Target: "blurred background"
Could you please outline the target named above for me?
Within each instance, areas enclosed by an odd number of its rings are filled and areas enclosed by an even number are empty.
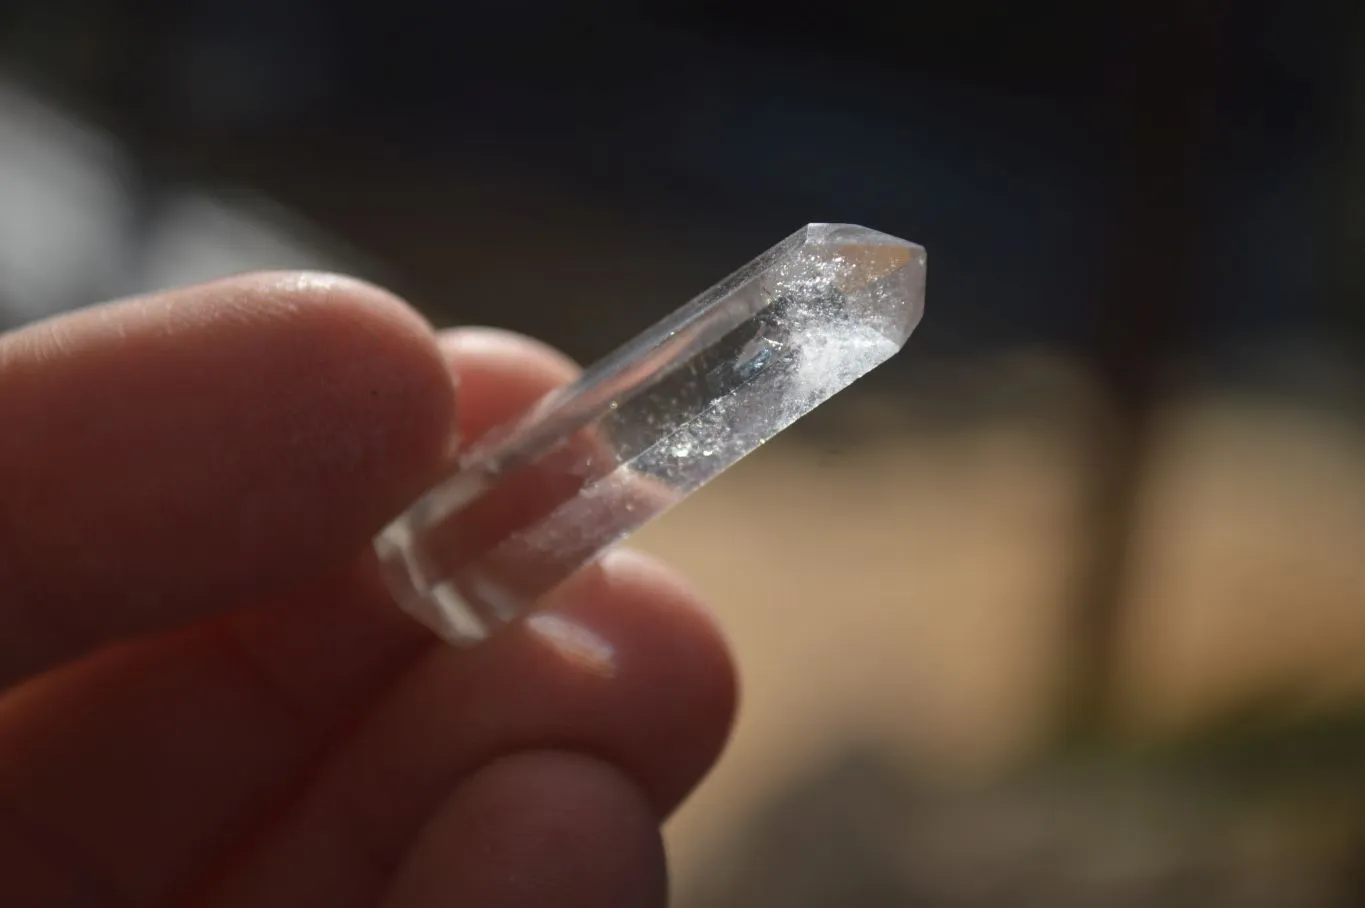
[[[713,600],[742,665],[745,701],[731,752],[667,830],[681,908],[861,908],[873,906],[1341,906],[1365,903],[1365,308],[1365,11],[1348,2],[1154,2],[726,3],[384,2],[355,10],[317,0],[205,0],[153,3],[12,0],[0,8],[0,327],[107,298],[259,267],[323,267],[355,273],[395,288],[441,324],[487,323],[535,334],[591,361],[809,220],[859,222],[925,244],[931,260],[926,320],[903,354],[646,530],[641,543],[689,571]]]

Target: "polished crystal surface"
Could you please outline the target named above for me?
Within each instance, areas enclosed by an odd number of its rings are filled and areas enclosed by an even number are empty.
[[[569,575],[900,350],[921,318],[926,256],[922,247],[854,224],[812,224],[795,233],[587,371],[577,382],[544,398],[522,417],[464,450],[452,475],[431,489],[380,533],[374,543],[392,591],[403,607],[448,640],[464,644],[482,639],[496,625],[516,617]]]

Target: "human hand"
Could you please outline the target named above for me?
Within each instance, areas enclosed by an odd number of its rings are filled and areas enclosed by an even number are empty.
[[[396,609],[377,582],[368,538],[433,480],[455,427],[468,440],[507,418],[574,372],[558,354],[523,338],[479,329],[435,334],[404,305],[368,285],[320,275],[248,276],[83,311],[0,336],[0,902],[12,908],[170,905],[239,906],[648,906],[666,901],[659,823],[708,769],[723,744],[733,710],[734,680],[726,650],[692,594],[668,570],[637,554],[616,552],[552,593],[542,618],[512,625],[474,650],[450,649]]]

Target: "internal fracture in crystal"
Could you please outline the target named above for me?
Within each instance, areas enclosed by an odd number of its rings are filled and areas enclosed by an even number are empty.
[[[545,592],[901,349],[922,316],[926,256],[922,247],[860,226],[812,223],[769,250],[588,370],[576,383],[548,395],[512,424],[490,433],[461,454],[453,471],[377,535],[375,545],[389,585],[401,606],[452,643],[482,640],[492,628],[527,611]]]

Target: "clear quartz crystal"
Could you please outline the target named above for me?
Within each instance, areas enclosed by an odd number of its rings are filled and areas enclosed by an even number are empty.
[[[856,225],[812,224],[795,233],[588,370],[576,383],[547,395],[518,420],[487,435],[461,454],[451,475],[429,490],[376,537],[375,544],[388,583],[401,606],[451,642],[471,643],[530,608],[540,595],[901,349],[922,316],[926,252],[917,245]]]

